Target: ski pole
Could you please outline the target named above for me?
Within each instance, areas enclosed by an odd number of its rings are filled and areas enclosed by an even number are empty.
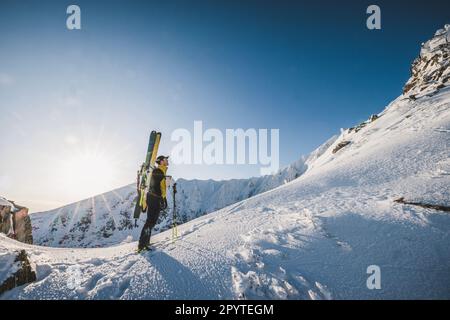
[[[172,242],[174,242],[177,237],[178,237],[176,219],[176,200],[175,196],[177,191],[176,187],[176,183],[174,182],[172,187],[173,195],[173,215],[172,234]]]

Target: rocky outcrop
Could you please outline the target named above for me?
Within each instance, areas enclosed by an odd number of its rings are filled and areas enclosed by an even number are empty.
[[[36,273],[31,264],[28,258],[27,254],[25,250],[21,250],[17,255],[12,263],[6,267],[9,271],[13,271],[3,279],[1,279],[0,288],[0,295],[7,291],[19,286],[36,281]]]
[[[403,94],[414,100],[422,96],[428,95],[429,96],[434,94],[435,92],[444,87],[450,85],[450,24],[446,24],[444,28],[437,31],[432,39],[422,44],[420,56],[413,61],[411,68],[411,76],[403,88]]]
[[[348,133],[353,132],[351,131],[357,132],[361,130],[361,129],[365,127],[369,124],[373,122],[379,118],[379,115],[373,114],[369,117],[369,119],[365,121],[354,127],[352,127],[348,129]]]
[[[395,200],[394,201],[394,202],[402,204],[418,206],[424,208],[437,210],[439,211],[450,212],[450,208],[449,206],[441,205],[427,203],[417,202],[407,201],[403,198],[405,197],[402,197]]]
[[[333,155],[334,154],[339,151],[339,150],[343,148],[351,143],[350,141],[343,141],[339,143],[338,143],[334,149],[332,151]]]
[[[20,206],[11,201],[1,198],[0,205],[0,231],[8,236],[17,240],[25,243],[32,244],[33,242],[31,220],[28,214],[28,208]]]

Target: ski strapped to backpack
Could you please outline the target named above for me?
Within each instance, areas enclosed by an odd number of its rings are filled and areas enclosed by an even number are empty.
[[[135,223],[135,227],[137,227],[137,219],[139,219],[141,212],[146,212],[147,208],[147,204],[146,200],[150,181],[152,171],[154,168],[156,157],[158,150],[161,137],[161,132],[152,131],[150,134],[148,146],[145,161],[141,166],[137,173],[137,194],[138,192],[134,213]]]

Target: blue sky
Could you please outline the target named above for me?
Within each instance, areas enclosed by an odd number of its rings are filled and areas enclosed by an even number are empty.
[[[418,55],[420,43],[430,38],[437,29],[450,22],[450,6],[448,1],[428,1],[421,3],[406,1],[238,1],[2,1],[0,5],[0,105],[2,121],[0,147],[3,155],[0,160],[0,194],[30,206],[32,211],[47,209],[133,182],[137,167],[143,160],[149,132],[153,128],[163,132],[161,152],[171,153],[170,133],[177,128],[193,129],[193,120],[202,120],[205,128],[280,128],[280,165],[285,166],[311,151],[344,127],[350,127],[380,111],[400,93],[408,77],[411,62]],[[259,166],[217,166],[194,165],[171,167],[174,177],[225,179],[259,175]],[[66,9],[71,3],[81,6],[82,30],[69,31],[66,27]],[[366,28],[366,7],[374,3],[381,7],[382,30],[371,31]],[[67,181],[81,172],[68,172],[70,165],[86,168],[86,177],[72,184]],[[97,162],[90,168],[88,158],[93,155],[106,163],[102,174],[95,176]]]

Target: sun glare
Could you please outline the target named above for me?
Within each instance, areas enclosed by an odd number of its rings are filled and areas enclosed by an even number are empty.
[[[80,196],[86,197],[109,191],[113,183],[117,173],[112,160],[103,155],[86,152],[71,158],[64,162],[63,170],[64,174],[64,184],[70,189],[72,194],[80,194]]]

